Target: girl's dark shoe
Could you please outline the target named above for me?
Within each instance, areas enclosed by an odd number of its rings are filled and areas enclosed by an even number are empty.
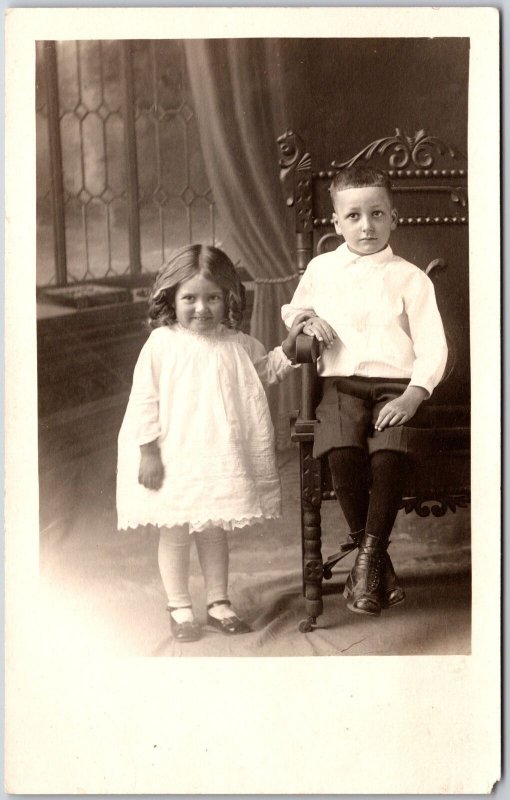
[[[179,642],[191,642],[199,640],[201,637],[201,628],[195,620],[188,620],[181,623],[177,622],[172,615],[172,612],[178,610],[177,608],[167,607],[170,614],[170,628],[174,639]],[[184,608],[191,608],[191,606],[187,606]]]
[[[377,537],[365,534],[360,544],[358,553],[344,590],[344,596],[347,600],[347,606],[352,612],[375,616],[380,615],[382,606],[382,581],[385,564],[386,544]]]
[[[242,620],[236,616],[229,616],[220,620],[207,613],[207,624],[218,630],[222,633],[228,635],[232,635],[243,634],[252,632],[250,627]],[[220,600],[212,603],[207,606],[208,610],[215,606],[223,605],[232,606],[229,600]]]

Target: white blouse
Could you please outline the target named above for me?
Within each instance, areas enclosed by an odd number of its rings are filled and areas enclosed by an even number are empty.
[[[318,362],[318,372],[323,376],[356,376],[388,378],[410,378],[410,384],[425,388],[430,395],[441,379],[447,362],[447,346],[442,322],[437,306],[433,284],[427,275],[416,266],[393,254],[390,246],[373,255],[360,256],[350,251],[345,243],[334,251],[318,256],[311,260],[290,302],[282,307],[282,318],[289,328],[299,311],[311,308],[332,326],[339,337],[330,348],[324,350]]]
[[[210,335],[197,334],[176,324],[155,329],[143,347],[134,370],[133,384],[118,443],[117,499],[118,527],[122,529],[150,524],[169,527],[188,523],[190,532],[218,525],[228,530],[281,514],[280,483],[275,460],[273,428],[263,385],[273,384],[283,379],[293,368],[280,346],[268,354],[261,343],[246,334],[219,326],[217,333]],[[159,446],[164,469],[164,483],[158,491],[149,490],[138,483],[140,445],[156,440]]]

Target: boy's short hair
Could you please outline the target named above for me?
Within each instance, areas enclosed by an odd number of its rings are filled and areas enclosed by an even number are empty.
[[[330,195],[333,197],[335,193],[349,188],[382,187],[386,190],[391,201],[392,197],[392,188],[390,179],[387,173],[382,170],[368,166],[356,164],[351,166],[345,167],[338,171],[332,181],[329,188]]]

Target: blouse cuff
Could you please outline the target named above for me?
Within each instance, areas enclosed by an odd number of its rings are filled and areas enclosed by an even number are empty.
[[[300,309],[294,309],[290,304],[286,304],[282,306],[281,313],[282,319],[287,329],[290,329],[295,318],[300,312]]]
[[[136,437],[136,442],[138,446],[141,446],[158,440],[161,433],[159,427],[151,429],[144,429],[139,431]]]
[[[415,386],[424,389],[427,393],[427,397],[424,399],[428,399],[432,394],[436,384],[432,379],[428,378],[424,378],[418,374],[413,374],[410,379],[409,386]]]

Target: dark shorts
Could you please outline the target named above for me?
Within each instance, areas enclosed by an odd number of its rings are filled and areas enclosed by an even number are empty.
[[[366,378],[355,376],[349,377],[327,377],[323,379],[323,393],[322,398],[316,410],[317,422],[315,433],[313,455],[318,457],[335,448],[348,447],[357,447],[365,449],[371,454],[379,450],[390,450],[412,454],[423,450],[430,438],[425,432],[431,428],[426,402],[420,406],[414,417],[404,425],[388,427],[381,431],[376,431],[374,426],[380,411],[387,402],[401,395],[409,383],[409,379]]]

